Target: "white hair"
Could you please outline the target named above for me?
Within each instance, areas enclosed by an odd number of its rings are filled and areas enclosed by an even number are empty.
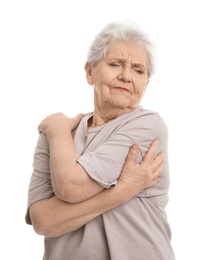
[[[112,43],[118,40],[121,40],[135,44],[142,47],[146,50],[149,59],[148,62],[148,75],[149,77],[153,74],[154,68],[152,50],[152,43],[148,39],[148,37],[143,33],[138,25],[132,21],[128,21],[123,20],[119,21],[112,22],[105,26],[95,38],[90,47],[88,52],[87,61],[91,66],[95,66],[100,59],[104,56],[110,47]]]

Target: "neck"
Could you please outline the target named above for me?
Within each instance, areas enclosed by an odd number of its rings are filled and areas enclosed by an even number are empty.
[[[94,109],[94,113],[93,118],[91,123],[91,127],[96,127],[104,124],[112,120],[113,120],[122,115],[130,112],[134,110],[135,109],[131,109],[127,108],[126,109],[120,108],[121,109],[117,108],[109,111],[105,111],[105,109],[100,110],[96,109]]]

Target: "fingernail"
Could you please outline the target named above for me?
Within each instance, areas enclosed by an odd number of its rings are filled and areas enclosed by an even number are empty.
[[[137,144],[133,144],[132,147],[132,149],[137,149]]]

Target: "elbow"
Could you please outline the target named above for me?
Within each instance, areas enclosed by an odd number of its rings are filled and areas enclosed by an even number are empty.
[[[65,185],[61,185],[56,191],[54,188],[54,192],[57,197],[61,200],[70,203],[77,203],[83,201],[83,199],[79,187],[76,185],[72,185],[74,184],[68,185],[69,184]]]
[[[43,213],[42,215],[38,208],[38,206],[34,204],[34,205],[31,206],[29,212],[30,212],[31,222],[34,230],[36,234],[48,237],[50,237],[52,236],[51,231],[52,231],[48,224],[48,219],[46,215],[45,217]]]
[[[48,236],[47,232],[42,228],[44,227],[34,222],[32,222],[33,230],[34,230],[36,234],[43,236]]]
[[[57,236],[56,233],[54,233],[52,229],[48,226],[46,221],[42,221],[41,219],[33,219],[32,222],[33,230],[34,230],[36,234],[47,237],[55,237]]]
[[[39,235],[47,236],[47,235],[46,228],[47,230],[45,223],[44,222],[38,214],[34,213],[34,212],[31,208],[30,212],[31,220],[33,228],[36,234],[37,233]]]

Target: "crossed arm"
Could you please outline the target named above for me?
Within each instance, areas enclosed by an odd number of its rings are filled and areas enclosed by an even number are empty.
[[[136,163],[138,151],[138,147],[134,144],[130,150],[118,181],[116,187],[111,189],[105,189],[91,179],[80,165],[76,161],[79,156],[73,144],[72,138],[68,133],[68,129],[72,130],[79,123],[81,116],[74,119],[68,119],[63,115],[57,114],[48,118],[41,123],[39,127],[39,132],[44,132],[47,136],[50,147],[51,178],[55,196],[49,199],[44,199],[33,204],[30,208],[30,214],[33,226],[37,233],[47,236],[59,236],[77,229],[96,217],[126,202],[142,190],[155,184],[159,181],[159,175],[163,168],[162,153],[155,157],[157,145],[156,141],[153,142],[149,150],[140,164]],[[72,165],[71,169],[69,165]]]

